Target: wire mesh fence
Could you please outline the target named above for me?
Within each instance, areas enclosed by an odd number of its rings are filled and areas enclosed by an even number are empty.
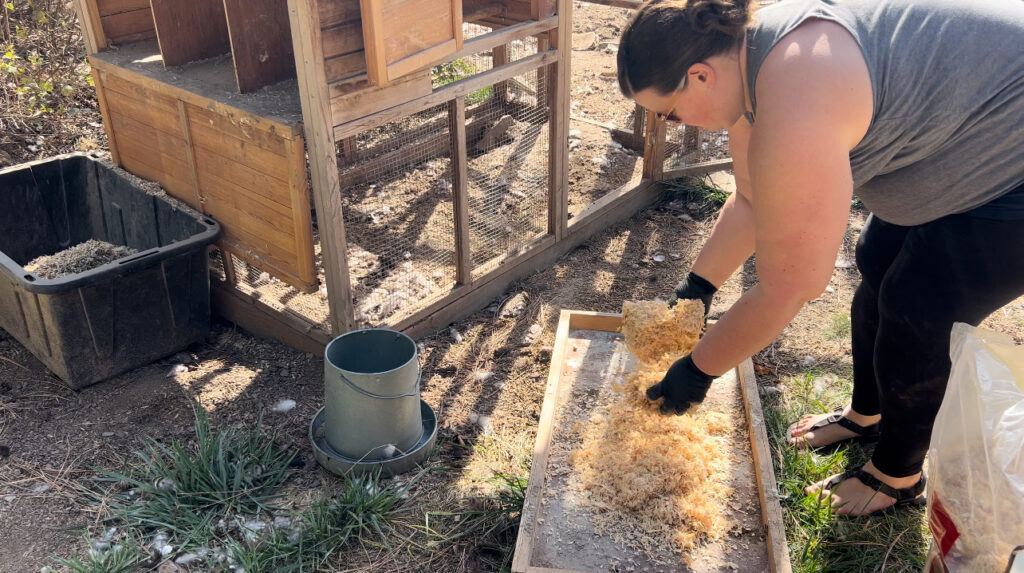
[[[485,98],[472,104],[467,113],[467,139],[468,191],[470,246],[474,277],[487,272],[505,258],[525,251],[539,238],[547,233],[549,173],[549,107],[545,81],[538,81],[538,72],[533,72],[505,80],[485,89]],[[541,68],[541,77],[548,68]]]
[[[347,246],[347,257],[356,323],[360,326],[392,325],[449,293],[456,284],[454,221],[451,171],[451,139],[446,105],[440,105],[360,134],[350,146],[355,151],[340,166],[341,191]]]

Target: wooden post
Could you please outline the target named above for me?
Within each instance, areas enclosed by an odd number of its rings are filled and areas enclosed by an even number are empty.
[[[644,134],[646,113],[646,109],[636,103],[634,112],[633,133],[636,140],[639,141],[644,138]]]
[[[503,44],[492,49],[492,69],[500,67],[508,63],[508,44]],[[503,105],[508,102],[508,81],[502,81],[494,85],[494,97],[497,97],[499,102]]]
[[[106,48],[106,37],[102,25],[97,4],[97,0],[73,0],[74,7],[77,13],[82,27],[83,35],[88,54],[94,54]]]
[[[470,246],[469,223],[468,168],[465,109],[464,97],[460,96],[448,103],[449,132],[451,143],[451,169],[454,219],[456,279],[458,285],[472,285],[472,255]]]
[[[666,127],[664,122],[658,120],[654,112],[646,111],[646,134],[644,156],[643,174],[645,178],[655,181],[661,181],[663,172],[665,139],[666,135]]]
[[[108,147],[110,151],[112,161],[116,164],[121,165],[117,142],[110,118],[109,110],[103,80],[103,72],[94,67],[92,70],[92,76],[94,80],[94,86],[96,90],[98,105],[108,139]]]
[[[297,74],[315,205],[318,218],[323,262],[325,268],[332,333],[336,336],[355,327],[350,280],[346,256],[347,250],[336,152],[329,93],[325,70],[317,0],[288,0],[290,22],[295,51]]]
[[[548,68],[551,72],[546,90],[549,103],[549,123],[550,127],[549,144],[549,219],[548,232],[559,240],[566,234],[568,223],[568,195],[569,191],[568,170],[569,163],[568,152],[568,137],[570,108],[569,95],[570,91],[571,69],[572,0],[558,0],[557,7],[559,26],[547,34],[549,45],[558,51],[557,61]],[[538,78],[542,75],[542,71],[538,71]]]

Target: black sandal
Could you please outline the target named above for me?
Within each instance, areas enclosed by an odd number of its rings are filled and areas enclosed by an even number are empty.
[[[807,429],[805,433],[831,425],[837,424],[853,432],[858,435],[820,446],[805,446],[813,450],[835,449],[849,442],[873,442],[878,440],[880,433],[881,421],[867,426],[862,426],[846,418],[842,414],[844,407],[839,405],[825,418],[817,422]],[[796,423],[787,430],[787,437],[792,440],[799,440],[803,436],[793,436],[792,433]]]
[[[855,478],[859,480],[865,485],[875,491],[886,495],[896,500],[894,504],[885,508],[866,514],[873,516],[881,515],[906,506],[921,506],[926,504],[926,499],[923,494],[926,484],[926,478],[923,474],[917,483],[910,487],[897,489],[882,482],[873,475],[865,471],[861,468],[857,468],[832,477],[824,483],[822,488],[831,491],[845,480]]]

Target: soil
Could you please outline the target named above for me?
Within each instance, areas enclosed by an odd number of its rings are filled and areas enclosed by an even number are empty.
[[[45,279],[53,279],[72,274],[82,273],[139,252],[131,247],[117,245],[102,241],[91,239],[51,255],[45,255],[35,258],[24,266],[25,270]]]

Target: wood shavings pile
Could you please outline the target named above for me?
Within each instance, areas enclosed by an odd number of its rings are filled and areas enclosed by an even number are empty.
[[[703,302],[695,300],[681,300],[671,309],[664,301],[624,301],[622,310],[623,320],[622,332],[625,337],[627,347],[632,355],[646,363],[654,363],[666,356],[679,357],[689,352],[696,344],[703,326]]]
[[[724,508],[729,494],[729,459],[727,454],[732,422],[725,414],[698,408],[683,416],[665,416],[645,395],[646,388],[660,381],[667,369],[679,355],[690,352],[698,339],[703,322],[703,305],[684,303],[670,310],[664,302],[625,303],[623,330],[629,348],[645,357],[617,388],[611,402],[595,409],[589,422],[581,427],[581,446],[569,457],[575,470],[573,486],[583,497],[599,533],[645,553],[653,559],[668,552],[687,556],[698,544],[723,538],[730,526]]]

